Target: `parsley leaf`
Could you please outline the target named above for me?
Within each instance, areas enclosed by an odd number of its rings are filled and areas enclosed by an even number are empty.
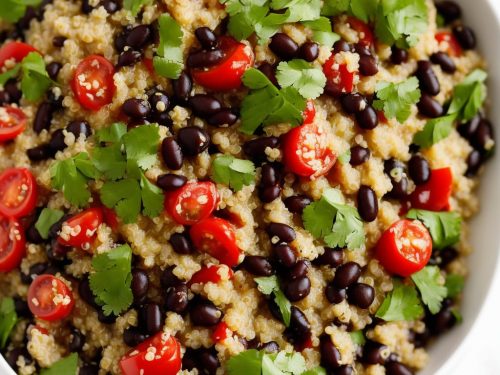
[[[73,353],[68,356],[60,360],[53,364],[50,368],[41,370],[39,375],[77,375],[78,365],[78,353]]]
[[[12,330],[17,323],[17,319],[18,319],[13,299],[9,297],[2,298],[0,305],[0,349],[4,349],[6,345]]]
[[[446,115],[448,116],[439,117],[428,121],[423,129],[415,134],[413,139],[413,143],[423,148],[427,148],[449,136],[449,135],[453,129],[454,122],[456,119],[456,115]]]
[[[352,341],[356,344],[360,346],[362,346],[365,344],[366,340],[363,331],[353,331],[349,333]]]
[[[131,272],[132,250],[128,245],[123,245],[112,249],[108,252],[94,256],[92,263],[94,271],[89,278],[91,289],[96,298],[97,303],[103,307],[104,314],[108,316],[112,314],[118,315],[130,307],[133,300],[131,285],[132,276]]]
[[[399,123],[404,123],[410,115],[412,106],[420,100],[421,93],[419,87],[419,83],[417,77],[412,77],[397,84],[384,82],[377,85],[377,100],[374,101],[373,105],[375,109],[384,111],[385,116],[388,118],[396,118]]]
[[[219,155],[214,160],[212,164],[212,172],[211,176],[213,181],[230,186],[230,187],[236,191],[241,190],[244,185],[249,185],[253,183],[255,179],[255,166],[251,161],[247,160],[238,159],[230,155]]]
[[[287,327],[290,325],[291,313],[291,304],[284,294],[280,288],[279,282],[277,276],[273,276],[256,278],[254,279],[258,286],[259,291],[267,296],[274,292],[274,300],[278,306],[282,315],[284,323]]]
[[[447,292],[447,297],[451,298],[455,298],[460,295],[460,294],[463,290],[465,283],[464,277],[460,275],[454,274],[448,274],[446,277],[445,287],[447,288],[448,294]]]
[[[155,217],[160,215],[163,210],[164,204],[164,195],[162,190],[155,185],[150,182],[142,172],[140,184],[141,188],[141,195],[143,206],[143,214],[150,217]]]
[[[335,189],[328,189],[323,194],[322,198],[318,201],[312,203],[305,208],[302,216],[304,224],[304,228],[310,232],[316,238],[322,238],[329,247],[346,247],[350,250],[358,249],[362,247],[365,241],[365,234],[363,224],[356,208],[345,204],[339,191]]]
[[[95,136],[98,142],[110,142],[112,143],[119,142],[122,138],[127,132],[127,125],[123,123],[114,123],[108,127],[100,129],[96,132]]]
[[[282,351],[278,353],[268,353],[254,349],[250,349],[230,358],[227,363],[227,370],[229,375],[238,375],[242,374],[249,375],[286,375],[290,374],[297,375],[306,374],[317,375],[321,375],[325,374],[324,368],[318,367],[312,370],[306,371],[306,365],[304,357],[299,353],[295,352],[289,353]]]
[[[424,311],[423,309],[415,287],[402,284],[400,281],[394,280],[394,288],[386,297],[376,313],[376,316],[386,321],[410,321],[419,318],[423,315]]]
[[[440,284],[440,269],[436,266],[426,266],[420,271],[412,275],[411,277],[420,292],[423,302],[429,309],[429,310],[433,315],[440,311],[442,302],[447,295],[447,291],[446,287]]]
[[[326,82],[326,77],[321,69],[313,67],[313,66],[304,60],[299,59],[295,59],[288,62],[282,62],[278,65],[276,77],[281,87],[294,87],[305,99],[315,99],[323,93]]]
[[[131,130],[123,136],[123,140],[128,160],[133,160],[137,162],[138,166],[145,170],[151,168],[157,160],[158,148],[160,138],[158,125],[154,124],[155,125],[145,125],[137,127]]]
[[[301,124],[303,120],[302,113],[306,105],[306,101],[295,88],[289,87],[278,89],[272,83],[264,74],[257,69],[253,68],[246,71],[243,77],[243,83],[252,90],[244,99],[242,103],[241,114],[241,122],[240,131],[247,134],[252,134],[261,125],[269,125],[288,122],[293,126]]]
[[[407,218],[420,220],[429,230],[430,233],[433,240],[433,248],[439,250],[455,244],[460,240],[461,228],[461,218],[456,212],[435,212],[423,210],[412,209],[407,214]]]
[[[316,42],[322,45],[330,47],[337,41],[340,40],[340,36],[332,31],[332,25],[330,19],[326,17],[321,17],[317,19],[312,21],[304,21],[303,25],[307,27],[313,31],[313,35],[312,39]]]
[[[21,83],[21,89],[27,100],[34,101],[39,100],[45,93],[51,85],[52,81],[48,75],[43,58],[38,52],[31,52],[21,61],[21,69],[23,73]]]
[[[448,110],[448,114],[456,114],[458,118],[465,122],[471,120],[477,113],[482,106],[486,97],[486,87],[484,83],[487,77],[487,73],[481,69],[477,69],[472,72],[459,84],[454,89],[452,101]]]
[[[114,208],[119,217],[127,224],[135,222],[141,210],[141,190],[139,182],[136,180],[131,178],[127,178],[114,182],[106,182],[102,187],[100,191],[100,197],[103,204],[109,208]]]
[[[63,212],[59,210],[55,210],[47,208],[44,208],[41,212],[36,223],[35,222],[35,227],[43,239],[48,239],[49,231],[52,226],[56,223],[64,216]]]
[[[135,16],[136,16],[142,7],[152,2],[150,1],[152,0],[123,0],[123,5],[124,9],[131,11],[131,13]]]
[[[153,59],[154,70],[161,76],[172,79],[175,79],[179,77],[184,67],[183,58],[182,47],[183,32],[181,27],[168,13],[164,13],[159,17],[158,21],[160,38],[160,42],[157,51],[157,55]]]
[[[20,20],[24,15],[28,6],[38,6],[43,0],[2,0],[0,3],[0,18],[10,23],[14,23]]]

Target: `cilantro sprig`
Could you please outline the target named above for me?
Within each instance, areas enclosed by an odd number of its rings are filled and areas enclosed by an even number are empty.
[[[168,13],[164,13],[158,19],[160,42],[157,51],[157,55],[153,59],[153,65],[156,73],[166,78],[175,79],[179,77],[184,67],[182,47],[183,31],[181,27]]]
[[[323,93],[326,82],[326,77],[322,70],[313,66],[304,60],[300,59],[295,59],[288,62],[280,62],[277,68],[276,78],[281,87],[293,87],[306,99],[314,99],[318,97]]]
[[[59,375],[63,374],[68,375],[76,375],[78,368],[78,353],[73,353],[68,356],[60,360],[53,364],[50,368],[41,370],[39,375]]]
[[[449,274],[446,276],[445,287],[446,287],[448,292],[447,295],[448,298],[455,298],[459,296],[463,290],[465,283],[464,277],[460,275],[454,274]]]
[[[416,289],[414,285],[406,285],[397,280],[394,280],[394,288],[385,298],[382,304],[376,312],[376,317],[377,317],[386,321],[411,321],[420,318],[424,312]]]
[[[48,239],[49,231],[52,226],[56,223],[64,216],[64,212],[60,210],[56,210],[47,208],[44,208],[41,212],[35,224],[35,227],[43,239]]]
[[[254,279],[258,286],[258,290],[262,293],[266,295],[274,294],[274,300],[279,308],[284,322],[287,327],[290,325],[291,313],[291,304],[282,291],[278,280],[277,276],[273,276],[256,278]]]
[[[326,16],[336,16],[341,14],[346,13],[355,17],[365,22],[373,21],[375,19],[377,12],[378,1],[374,0],[325,0],[322,11],[322,14]]]
[[[5,348],[10,335],[13,329],[17,323],[18,317],[15,308],[14,300],[10,297],[6,297],[1,300],[0,306],[0,349]]]
[[[2,0],[0,3],[0,18],[8,22],[14,23],[20,20],[24,15],[28,6],[37,6],[41,4],[42,0]]]
[[[242,190],[243,186],[250,185],[255,182],[255,166],[252,161],[246,160],[238,159],[230,155],[218,155],[214,160],[212,164],[212,171],[211,176],[212,180],[218,183],[224,184],[229,186],[236,191]]]
[[[143,6],[147,5],[147,4],[151,3],[152,0],[123,0],[123,5],[124,9],[128,10],[135,16],[136,16]]]
[[[412,209],[407,214],[407,218],[420,220],[429,230],[430,233],[433,240],[433,249],[439,250],[455,244],[460,240],[461,230],[461,218],[456,212],[435,212],[423,210]]]
[[[330,47],[337,41],[341,38],[339,35],[332,31],[332,27],[331,20],[326,17],[319,17],[318,19],[310,21],[303,21],[302,24],[307,27],[313,31],[313,35],[312,39],[316,42],[322,45]]]
[[[423,302],[429,309],[432,314],[436,314],[440,311],[442,302],[447,295],[448,292],[446,287],[441,282],[440,269],[436,266],[426,266],[420,271],[411,276],[412,279],[419,291]]]
[[[412,77],[399,83],[391,83],[383,82],[377,85],[377,100],[374,101],[373,105],[375,109],[382,110],[387,118],[396,118],[399,123],[403,123],[407,120],[411,113],[411,109],[414,104],[418,103],[421,95],[418,79],[416,77]]]
[[[308,370],[314,372],[307,372],[305,359],[301,354],[296,352],[288,353],[282,351],[278,353],[268,353],[254,349],[250,349],[230,358],[227,363],[227,370],[229,375],[240,375],[238,374],[253,375],[269,374],[280,375],[286,375],[291,374],[296,375],[307,374],[322,374],[325,373],[317,370]]]

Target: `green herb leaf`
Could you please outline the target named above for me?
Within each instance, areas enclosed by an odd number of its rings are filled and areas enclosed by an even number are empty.
[[[412,275],[411,278],[415,283],[420,292],[423,302],[429,309],[432,314],[436,314],[440,311],[442,302],[447,295],[447,288],[440,283],[440,269],[436,266],[426,266],[420,271]]]
[[[340,40],[340,36],[333,31],[331,22],[329,18],[325,17],[321,17],[317,19],[312,21],[304,21],[303,25],[307,27],[313,31],[313,35],[312,39],[316,42],[322,45],[330,47],[337,41]]]
[[[79,358],[77,353],[73,353],[68,356],[60,360],[53,364],[50,368],[41,370],[39,375],[77,375],[78,367],[78,358]]]
[[[159,17],[158,22],[159,27],[160,41],[156,56],[153,59],[153,64],[156,72],[160,75],[167,78],[174,79],[179,77],[184,67],[183,58],[182,46],[183,32],[181,27],[168,13],[164,13]]]
[[[119,142],[122,138],[127,132],[127,125],[123,123],[114,123],[108,127],[98,130],[95,135],[97,142],[107,142],[112,143]]]
[[[407,218],[420,220],[428,228],[433,240],[433,248],[439,250],[454,245],[460,240],[461,230],[461,218],[456,212],[435,212],[423,210],[412,209],[407,214]]]
[[[423,309],[415,287],[402,284],[400,281],[394,280],[394,288],[386,297],[376,313],[376,316],[386,321],[411,321],[419,318],[423,315],[424,311]]]
[[[347,149],[344,153],[340,154],[337,159],[338,161],[339,162],[344,165],[349,163],[351,158],[351,150],[349,149]]]
[[[14,23],[20,20],[24,15],[28,6],[38,6],[43,0],[0,0],[0,18],[8,22]]]
[[[131,284],[132,276],[131,272],[132,250],[128,245],[122,245],[107,252],[94,256],[92,263],[94,272],[90,274],[89,280],[91,289],[96,298],[96,300],[103,308],[104,314],[108,316],[112,314],[117,315],[127,310],[132,303],[133,299]]]
[[[1,74],[0,75],[0,86],[4,86],[7,81],[12,78],[17,77],[20,72],[21,68],[21,64],[16,64],[15,67]]]
[[[301,375],[327,375],[327,374],[326,370],[322,367],[319,366],[312,369],[306,371]]]
[[[237,355],[230,358],[227,363],[227,370],[229,375],[239,375],[243,374],[248,375],[261,375],[262,367],[262,360],[264,353],[259,351],[255,349],[251,349],[242,352]]]
[[[331,16],[336,16],[341,14],[346,13],[359,19],[366,23],[374,20],[377,14],[378,0],[325,0],[324,5],[322,11],[322,15]]]
[[[97,147],[92,150],[92,162],[95,168],[105,177],[112,180],[116,180],[124,177],[127,165],[125,156],[122,152],[120,142],[111,146],[103,147]]]
[[[135,16],[136,16],[143,6],[147,5],[147,4],[151,3],[152,0],[123,0],[123,5],[124,9],[128,10]]]
[[[360,346],[362,346],[365,344],[366,340],[363,331],[354,331],[349,333],[352,341],[356,344]]]
[[[278,65],[276,77],[281,87],[294,87],[305,99],[314,99],[318,97],[323,93],[326,82],[326,77],[321,69],[313,67],[313,66],[304,60],[299,59],[295,59],[288,62],[282,62]]]
[[[291,23],[302,21],[308,21],[315,20],[319,18],[322,4],[322,0],[271,0],[271,8],[274,10],[289,10],[289,15],[286,22]]]
[[[452,313],[455,319],[457,324],[459,324],[463,322],[463,319],[462,315],[457,307],[455,307],[451,309],[451,313]]]
[[[279,308],[283,318],[284,323],[287,327],[290,325],[291,313],[291,303],[286,297],[281,290],[277,276],[272,276],[268,277],[260,277],[254,279],[257,284],[259,291],[267,296],[274,292],[274,299]]]
[[[262,374],[265,375],[291,374],[295,375],[299,375],[303,374],[306,370],[306,366],[304,357],[299,353],[295,352],[289,353],[282,351],[278,352],[280,353],[275,354],[271,354],[265,353],[262,358]]]
[[[212,180],[218,183],[224,184],[229,186],[236,191],[241,190],[243,186],[250,185],[255,182],[255,166],[251,161],[247,160],[238,159],[230,155],[219,155],[214,160],[212,164],[212,172],[211,176]]]
[[[145,125],[134,128],[122,137],[125,147],[128,160],[132,160],[136,161],[138,166],[144,170],[151,168],[157,160],[158,149],[160,138],[158,125],[154,124],[152,125]]]
[[[21,84],[21,89],[26,99],[32,101],[36,101],[40,99],[52,84],[52,81],[48,75],[43,57],[38,52],[30,52],[21,62],[22,77]]]
[[[141,194],[143,206],[143,214],[150,217],[158,217],[163,210],[164,204],[164,194],[162,190],[155,185],[150,182],[142,172],[141,175],[141,180],[140,184],[141,188]]]
[[[63,212],[59,210],[55,210],[47,208],[44,208],[40,214],[36,223],[35,222],[35,227],[40,235],[44,239],[48,239],[49,231],[52,226],[56,223],[64,216]]]
[[[455,114],[463,122],[471,120],[478,112],[483,105],[484,101],[486,98],[486,87],[484,83],[487,77],[487,73],[481,69],[477,69],[472,72],[459,84],[454,89],[452,101],[448,110],[448,114]]]
[[[445,287],[446,287],[448,292],[447,297],[452,298],[452,299],[457,297],[462,293],[465,283],[464,277],[460,275],[454,274],[448,274],[446,277]]]
[[[103,204],[109,208],[114,208],[118,216],[127,224],[135,222],[141,210],[141,190],[139,182],[137,180],[130,178],[125,179],[114,182],[106,182],[100,190],[100,197]]]
[[[4,349],[6,345],[13,328],[14,328],[17,323],[17,314],[15,308],[14,300],[10,297],[6,297],[1,300],[0,306],[0,349]]]
[[[453,114],[433,119],[427,122],[423,130],[416,133],[413,139],[413,143],[423,148],[429,148],[434,144],[448,137],[454,127],[454,121],[456,120],[456,116]]]
[[[420,100],[421,93],[419,87],[419,83],[417,77],[412,77],[397,84],[384,82],[377,85],[377,100],[374,101],[373,105],[375,109],[382,110],[387,118],[396,118],[399,123],[404,123],[410,115],[412,106]]]

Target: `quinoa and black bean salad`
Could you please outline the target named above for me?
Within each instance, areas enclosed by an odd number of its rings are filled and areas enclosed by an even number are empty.
[[[407,0],[64,0],[0,0],[0,351],[17,374],[70,375],[112,374],[135,375],[213,374],[412,375],[427,365],[427,344],[460,322],[460,298],[467,272],[466,257],[472,250],[467,239],[467,221],[478,209],[476,177],[494,150],[493,126],[485,117],[487,75],[484,61],[476,51],[475,32],[461,21],[461,8],[453,1]]]

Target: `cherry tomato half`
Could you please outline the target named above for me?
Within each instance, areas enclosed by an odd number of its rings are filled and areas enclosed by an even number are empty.
[[[196,83],[206,88],[216,91],[226,91],[239,88],[242,83],[241,79],[246,70],[253,66],[254,58],[253,52],[250,47],[230,37],[223,36],[219,38],[219,46],[225,56],[224,60],[217,65],[206,69],[192,69],[192,77]]]
[[[74,299],[71,291],[63,281],[53,275],[46,274],[35,277],[29,288],[27,300],[30,311],[38,318],[48,321],[54,321],[63,319],[71,313],[74,305]]]
[[[439,44],[439,49],[444,52],[448,53],[449,56],[457,57],[462,55],[462,49],[457,39],[450,31],[446,31],[436,33],[435,38]]]
[[[373,45],[375,40],[372,30],[369,25],[362,21],[354,17],[348,17],[347,22],[351,27],[354,30],[358,33],[359,39],[359,43],[365,46],[369,47]]]
[[[13,59],[16,63],[20,62],[31,52],[38,52],[34,47],[28,44],[22,42],[12,41],[14,42],[9,42],[3,45],[0,49],[0,68],[2,68],[7,60]]]
[[[22,228],[17,220],[13,218],[8,218],[0,215],[0,272],[9,272],[19,266],[26,253],[26,243],[23,229]]]
[[[424,184],[417,186],[416,188],[410,197],[411,206],[414,208],[435,211],[444,211],[449,210],[449,201],[452,191],[453,176],[450,168],[435,169],[431,171],[431,175],[429,181]]]
[[[181,370],[181,347],[176,338],[172,336],[167,336],[165,333],[161,332],[140,344],[123,357],[120,361],[120,368],[123,375],[175,375]]]
[[[37,198],[37,187],[35,179],[31,172],[27,169],[23,168],[12,168],[4,171],[0,176],[0,213],[6,216],[17,218],[26,216],[32,212],[35,207]]]
[[[218,343],[223,341],[227,338],[232,336],[233,332],[228,328],[228,326],[225,322],[222,322],[218,323],[213,332],[211,336],[212,340],[216,343]]]
[[[207,253],[218,260],[222,263],[232,267],[239,263],[240,251],[236,243],[236,238],[235,233],[230,223],[223,219],[212,217],[203,220],[193,225],[190,230],[190,235],[193,243],[196,249],[201,252]]]
[[[104,217],[102,209],[98,208],[90,208],[70,218],[63,223],[60,234],[57,240],[61,245],[74,247],[78,247],[85,250],[89,250],[91,245],[95,239],[98,227],[103,223]]]
[[[316,114],[316,109],[313,100],[308,100],[306,104],[306,107],[302,113],[303,120],[303,124],[301,125],[311,124],[309,123],[315,122],[314,121]]]
[[[178,189],[164,194],[166,198],[164,202],[166,212],[178,223],[184,225],[191,225],[210,216],[216,207],[218,199],[216,187],[214,183],[210,182],[191,182]]]
[[[25,130],[27,122],[27,117],[24,112],[20,109],[16,107],[10,106],[0,107],[0,142],[3,142],[14,139],[14,138]]]
[[[327,88],[329,93],[336,96],[340,96],[345,93],[351,93],[354,88],[354,82],[357,72],[350,72],[348,69],[347,64],[343,63],[341,64],[337,63],[336,59],[335,54],[331,54],[333,55],[327,60],[323,66],[323,71],[327,79]]]
[[[80,62],[75,71],[71,84],[75,96],[80,104],[86,109],[96,111],[100,109],[104,106],[112,102],[116,89],[113,77],[115,73],[115,69],[110,61],[103,57],[98,55],[90,55]]]
[[[283,157],[283,161],[287,169],[296,174],[303,177],[318,177],[327,173],[332,168],[336,161],[336,156],[327,146],[327,137],[314,123],[308,123],[292,129],[283,137],[282,141]]]
[[[210,282],[214,283],[218,283],[221,281],[230,279],[234,276],[234,272],[230,268],[225,265],[209,265],[204,267],[195,273],[191,278],[188,284],[190,286],[194,284],[204,284]]]

